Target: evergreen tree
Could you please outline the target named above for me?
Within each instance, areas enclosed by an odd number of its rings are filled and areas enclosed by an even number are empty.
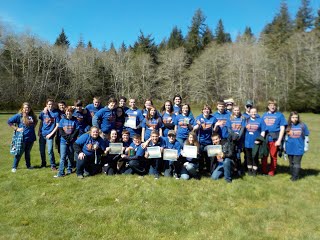
[[[170,34],[169,41],[168,39],[167,45],[169,49],[175,49],[180,47],[183,46],[184,42],[184,37],[183,39],[182,31],[176,26],[175,25]]]
[[[287,5],[285,1],[283,1],[280,8],[280,12],[276,15],[271,23],[267,24],[262,33],[262,39],[265,43],[265,45],[272,49],[276,52],[278,49],[282,47],[282,44],[286,43],[292,34],[293,26],[293,24],[289,14]]]
[[[312,9],[310,6],[310,0],[302,0],[301,3],[301,5],[296,15],[295,24],[295,30],[298,31],[306,31],[306,30],[311,28],[313,24],[314,18],[312,13]]]
[[[61,46],[66,47],[68,48],[70,44],[68,39],[65,33],[63,27],[62,30],[55,42],[56,47],[57,46]]]
[[[200,9],[197,9],[192,19],[191,27],[189,27],[189,31],[186,38],[185,46],[187,50],[187,52],[191,58],[191,59],[197,56],[203,48],[202,41],[202,37],[206,27],[205,22],[206,18]]]
[[[224,29],[223,23],[221,19],[219,19],[217,26],[215,30],[215,39],[218,45],[219,44],[223,44],[229,42],[231,42],[231,38],[230,34],[225,32]]]
[[[85,48],[85,44],[82,36],[81,34],[78,42],[76,48]]]
[[[92,49],[93,48],[92,43],[89,39],[87,46],[88,49]]]
[[[158,46],[158,50],[159,52],[166,49],[168,44],[167,45],[167,41],[165,37],[160,43]]]
[[[123,41],[120,47],[120,52],[126,52],[127,51],[127,47]]]
[[[157,47],[154,42],[154,38],[151,37],[151,34],[145,36],[143,32],[140,29],[140,35],[138,36],[138,40],[135,42],[133,47],[132,48],[133,52],[137,54],[145,53],[150,55],[153,62],[153,63],[157,63]]]
[[[203,48],[204,47],[205,47],[209,44],[214,40],[214,36],[211,30],[207,25],[203,34],[202,41]]]
[[[314,22],[314,29],[319,32],[320,32],[320,8],[317,12],[317,15]]]

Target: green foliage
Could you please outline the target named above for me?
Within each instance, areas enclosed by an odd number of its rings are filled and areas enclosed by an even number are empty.
[[[180,47],[183,46],[184,42],[184,37],[183,37],[181,29],[180,29],[176,26],[175,25],[171,32],[167,43],[167,47],[170,49],[175,49]]]
[[[314,19],[312,12],[312,8],[310,6],[310,0],[301,0],[301,5],[296,15],[295,24],[295,30],[298,31],[305,31],[311,28],[312,28]]]
[[[70,44],[70,43],[67,37],[63,28],[62,29],[62,30],[58,37],[57,38],[55,42],[56,47],[57,46],[60,46],[68,48]]]
[[[231,38],[230,34],[225,32],[224,29],[223,23],[221,19],[219,19],[218,23],[215,30],[215,40],[217,44],[222,44],[231,42]]]
[[[157,48],[155,44],[154,39],[151,34],[145,36],[143,32],[140,29],[140,35],[138,36],[138,40],[135,42],[133,47],[132,48],[132,49],[134,53],[139,55],[144,53],[150,55],[152,59],[153,63],[157,63]]]

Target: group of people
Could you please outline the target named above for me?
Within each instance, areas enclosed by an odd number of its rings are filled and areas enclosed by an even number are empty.
[[[146,99],[142,110],[137,108],[135,99],[131,98],[127,107],[127,99],[121,96],[119,100],[113,98],[109,99],[106,106],[102,106],[100,97],[94,97],[92,103],[84,107],[81,100],[75,101],[73,106],[66,106],[65,102],[61,101],[56,104],[53,99],[47,99],[45,107],[37,118],[29,103],[23,103],[20,111],[9,119],[7,124],[15,130],[10,153],[14,154],[12,172],[16,172],[21,156],[25,154],[26,165],[28,169],[32,169],[30,155],[33,144],[36,139],[36,125],[40,119],[40,124],[38,133],[41,161],[41,167],[47,167],[46,154],[46,145],[51,169],[58,172],[53,176],[58,178],[72,173],[75,167],[77,177],[82,178],[102,172],[108,175],[125,174],[153,175],[156,180],[161,176],[185,179],[195,178],[200,179],[201,175],[209,175],[215,180],[223,177],[230,184],[234,176],[242,176],[246,171],[249,176],[256,176],[259,172],[265,175],[274,176],[277,168],[277,157],[279,150],[283,148],[289,159],[291,180],[296,181],[299,177],[302,155],[308,150],[309,132],[307,125],[301,122],[298,112],[291,112],[287,121],[282,113],[277,110],[277,103],[273,100],[268,101],[267,110],[262,116],[258,115],[252,101],[248,100],[245,105],[245,112],[241,113],[239,106],[235,106],[233,99],[218,101],[216,106],[217,111],[213,113],[210,105],[205,104],[199,116],[194,117],[189,104],[183,104],[181,95],[175,95],[172,101],[168,99],[158,111],[150,98]],[[58,170],[54,153],[54,141],[61,157]],[[169,158],[163,156],[168,149],[173,150],[174,156]],[[159,155],[151,154],[151,147],[158,147]],[[115,143],[120,143],[121,148],[118,152],[114,152]],[[187,146],[192,146],[196,153],[191,155]],[[217,150],[213,155],[210,150],[214,144]],[[241,152],[244,152],[244,161],[241,160]],[[267,163],[270,155],[270,164]]]

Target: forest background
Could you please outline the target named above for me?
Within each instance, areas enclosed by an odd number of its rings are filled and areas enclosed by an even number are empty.
[[[0,109],[16,109],[25,101],[31,102],[35,108],[41,109],[44,105],[46,98],[52,97],[56,100],[64,100],[70,103],[79,98],[87,103],[91,102],[93,96],[101,96],[105,100],[111,96],[118,97],[123,96],[136,98],[141,103],[146,97],[161,102],[179,93],[185,101],[200,105],[204,103],[213,104],[219,99],[233,97],[238,104],[243,105],[247,99],[252,99],[259,106],[265,106],[268,99],[272,98],[277,100],[282,111],[295,110],[302,112],[320,112],[320,10],[311,9],[309,0],[302,0],[301,5],[294,17],[290,16],[286,2],[282,1],[278,12],[270,23],[266,25],[259,36],[254,36],[249,25],[232,43],[230,34],[225,31],[221,18],[213,31],[207,24],[205,15],[200,8],[195,12],[185,37],[177,26],[173,28],[169,37],[156,44],[152,35],[141,32],[134,44],[129,46],[123,44],[117,49],[113,46],[96,49],[89,40],[86,44],[81,37],[75,48],[71,48],[67,35],[63,29],[53,45],[36,37],[30,32],[17,34],[4,23],[0,21]]]

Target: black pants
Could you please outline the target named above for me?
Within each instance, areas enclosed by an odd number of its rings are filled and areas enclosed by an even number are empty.
[[[300,168],[301,170],[301,165],[302,155],[288,155],[290,167],[290,171],[292,180],[296,180],[299,178]]]
[[[247,161],[247,166],[253,166],[258,167],[258,156],[253,157],[252,154],[252,148],[245,148],[245,150]]]

